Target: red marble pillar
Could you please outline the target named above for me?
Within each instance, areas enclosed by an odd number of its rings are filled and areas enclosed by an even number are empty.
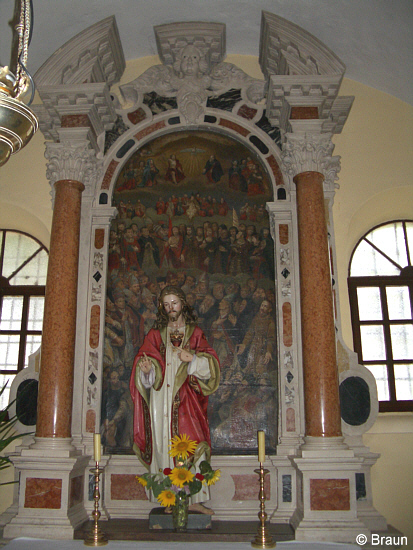
[[[323,186],[324,177],[321,173],[309,171],[298,174],[294,178],[297,190],[297,206],[299,245],[303,361],[304,378],[306,435],[316,437],[341,437],[341,425],[335,333],[327,227]]]
[[[45,301],[42,341],[41,362],[39,385],[36,436],[44,438],[69,438],[71,434],[71,419],[73,386],[77,291],[81,198],[84,186],[81,182],[70,180],[62,180],[55,183],[55,196]]]

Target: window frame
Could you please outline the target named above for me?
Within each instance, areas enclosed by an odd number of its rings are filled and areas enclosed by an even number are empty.
[[[347,284],[348,288],[354,351],[357,353],[359,363],[368,367],[369,364],[381,364],[386,365],[388,377],[389,401],[379,401],[379,412],[400,412],[413,411],[413,400],[397,400],[394,369],[394,365],[400,364],[413,363],[413,358],[394,361],[391,346],[390,326],[400,324],[413,324],[413,280],[411,264],[411,257],[408,245],[405,223],[413,223],[409,218],[401,220],[392,220],[380,224],[370,229],[357,243],[352,252],[349,264]],[[355,252],[362,241],[366,241],[401,270],[400,275],[351,276],[351,267]],[[408,265],[408,271],[396,263],[385,253],[366,238],[373,231],[381,227],[401,222],[404,228]],[[383,326],[386,360],[363,360],[361,336],[361,326],[375,326]],[[386,288],[393,286],[407,286],[409,290],[410,304],[412,316],[410,319],[396,320],[389,318]],[[374,320],[360,321],[357,289],[363,287],[379,287],[382,316],[382,320]]]
[[[23,301],[22,316],[20,330],[9,330],[4,329],[0,330],[0,335],[15,335],[19,336],[19,349],[18,360],[16,369],[0,369],[0,375],[7,376],[14,376],[20,372],[25,366],[25,360],[27,337],[33,335],[42,335],[42,330],[28,330],[29,305],[30,297],[45,296],[46,285],[12,285],[8,283],[8,279],[10,279],[39,253],[43,250],[49,255],[48,249],[37,239],[31,235],[22,231],[1,228],[0,231],[3,235],[0,250],[0,319],[1,317],[2,307],[4,298],[10,296],[23,296]],[[7,233],[17,233],[25,236],[33,240],[39,244],[39,249],[27,259],[7,278],[2,275],[4,254],[7,236]]]

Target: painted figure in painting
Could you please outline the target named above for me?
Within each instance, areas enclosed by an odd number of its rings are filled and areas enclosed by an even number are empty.
[[[159,169],[155,165],[153,159],[148,159],[148,160],[143,171],[142,180],[138,187],[151,187],[157,184],[157,174],[159,174]]]
[[[196,324],[196,318],[181,288],[174,286],[167,286],[162,291],[159,298],[158,313],[154,326],[147,335],[135,359],[130,384],[130,389],[134,405],[134,443],[133,448],[141,462],[153,473],[158,473],[160,468],[174,468],[174,463],[168,452],[168,445],[172,437],[184,434],[197,443],[194,459],[196,465],[210,455],[210,434],[207,414],[208,396],[217,390],[220,377],[220,369],[217,354],[207,341],[203,332]],[[213,513],[201,504],[209,499],[208,487],[204,485],[202,491],[192,497],[192,508],[205,513]]]
[[[185,175],[181,164],[179,160],[177,159],[175,154],[171,154],[168,160],[168,167],[165,176],[165,180],[171,182],[176,185],[182,181],[185,177]]]
[[[216,159],[214,155],[211,155],[205,165],[203,173],[207,176],[208,183],[218,183],[223,175],[224,173],[221,164],[218,159]]]

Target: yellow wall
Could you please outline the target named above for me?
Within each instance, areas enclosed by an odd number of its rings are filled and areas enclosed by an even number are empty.
[[[352,341],[346,282],[348,265],[352,249],[365,232],[379,223],[398,218],[413,218],[413,154],[413,108],[394,97],[345,78],[339,95],[355,95],[355,102],[342,134],[332,137],[337,149],[333,153],[341,156],[340,188],[337,192],[333,211],[334,217],[343,338],[351,348]],[[413,539],[411,520],[413,516],[413,414],[395,415],[380,415],[377,422],[365,437],[365,444],[382,455],[372,470],[373,492],[375,505],[391,524]],[[0,227],[20,229],[33,234],[48,246],[51,220],[51,206],[48,183],[45,176],[44,139],[40,131],[25,149],[13,157],[0,171]],[[134,79],[151,65],[160,62],[155,55],[128,63],[121,84]],[[263,78],[255,56],[228,56],[226,61],[237,64],[253,77]],[[0,513],[11,504],[12,490],[0,486]]]

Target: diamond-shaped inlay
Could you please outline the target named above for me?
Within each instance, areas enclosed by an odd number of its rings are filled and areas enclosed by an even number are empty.
[[[287,278],[288,277],[290,273],[288,269],[286,268],[285,267],[281,273],[282,274],[284,278]]]
[[[95,271],[97,272],[93,275],[93,279],[94,278],[96,282],[100,282],[99,281],[102,277],[101,273],[99,271]]]
[[[93,373],[91,373],[91,374],[88,378],[90,382],[92,385],[96,382],[97,378],[95,374]]]
[[[286,378],[289,384],[293,380],[294,376],[293,375],[289,370],[287,374],[286,373]]]

